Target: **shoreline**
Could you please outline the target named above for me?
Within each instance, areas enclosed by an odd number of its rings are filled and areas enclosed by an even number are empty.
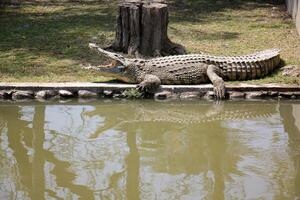
[[[0,82],[0,99],[14,100],[31,99],[72,98],[132,98],[125,95],[124,92],[130,90],[134,90],[136,84],[104,83],[75,82],[55,83],[12,83]],[[269,84],[249,84],[241,83],[239,84],[226,84],[227,94],[227,99],[256,99],[277,98],[300,99],[300,85]],[[161,85],[159,89],[153,95],[147,96],[147,98],[164,99],[214,99],[213,84],[202,84],[200,85]]]

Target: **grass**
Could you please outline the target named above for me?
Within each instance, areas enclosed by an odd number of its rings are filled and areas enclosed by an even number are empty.
[[[94,72],[82,70],[80,66],[88,63],[97,64],[107,64],[111,61],[90,51],[87,44],[92,41],[104,45],[110,44],[114,37],[114,30],[117,1],[97,0],[30,0],[25,0],[18,6],[8,6],[0,11],[0,76],[2,82],[50,82],[85,81],[94,82],[110,80]],[[294,25],[290,18],[285,14],[283,6],[270,4],[265,1],[235,0],[173,0],[170,4],[170,13],[169,36],[171,40],[185,46],[190,53],[205,52],[215,54],[231,55],[244,54],[268,48],[280,47],[282,51],[282,57],[287,64],[300,65],[300,40],[296,33]],[[293,78],[282,77],[278,72],[270,77],[250,82],[267,83],[274,82],[294,84],[300,84],[300,80]]]
[[[123,96],[124,94],[127,98],[134,99],[139,99],[143,98],[143,93],[142,93],[136,88],[131,88],[133,89],[128,89],[123,92]]]

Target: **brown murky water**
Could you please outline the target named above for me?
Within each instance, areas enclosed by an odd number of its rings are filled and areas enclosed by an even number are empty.
[[[0,104],[0,199],[126,199],[130,200],[141,199],[291,199],[300,198],[300,102],[225,102],[221,103],[205,102],[197,102],[111,101],[99,101],[92,103],[67,103],[63,104],[47,103]]]

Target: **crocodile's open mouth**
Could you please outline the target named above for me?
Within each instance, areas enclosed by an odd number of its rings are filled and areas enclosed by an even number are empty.
[[[121,81],[129,83],[132,82],[128,77],[124,74],[125,70],[126,67],[121,65],[120,66],[108,67],[101,67],[97,68],[100,70],[98,70],[103,76],[107,77],[111,77]]]
[[[112,74],[120,74],[124,72],[125,71],[125,67],[123,66],[116,66],[112,67],[100,67],[99,70],[100,72]]]

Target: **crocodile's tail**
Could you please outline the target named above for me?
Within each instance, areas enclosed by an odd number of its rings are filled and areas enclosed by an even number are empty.
[[[98,53],[100,53],[107,57],[116,61],[125,66],[127,66],[131,63],[130,60],[131,59],[128,59],[119,54],[107,51],[101,48],[94,43],[89,43],[89,47],[92,49],[94,49],[98,51]]]
[[[257,52],[253,54],[242,56],[230,57],[226,57],[225,62],[220,62],[216,61],[222,70],[225,76],[229,80],[245,80],[256,79],[261,78],[271,73],[279,66],[280,62],[280,49],[269,49],[263,51]]]

